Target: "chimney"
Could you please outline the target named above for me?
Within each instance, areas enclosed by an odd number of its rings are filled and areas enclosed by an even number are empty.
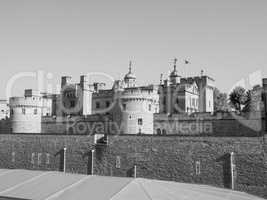
[[[70,84],[71,78],[70,76],[65,76],[61,77],[61,88],[62,88],[67,85]]]
[[[89,84],[88,76],[84,75],[81,75],[80,78],[80,87],[83,89],[89,89],[85,87],[88,86]]]

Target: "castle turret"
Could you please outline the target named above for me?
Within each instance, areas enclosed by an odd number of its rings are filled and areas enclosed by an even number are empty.
[[[175,85],[180,83],[180,80],[181,76],[179,76],[176,68],[177,59],[175,57],[174,62],[174,68],[169,77],[170,79],[171,84],[174,84]]]
[[[61,78],[61,89],[65,86],[69,84],[70,84],[71,80],[71,77],[69,76],[64,76],[62,77]]]
[[[158,88],[153,86],[148,86],[145,87],[126,88],[119,96],[121,104],[121,123],[120,125],[122,133],[127,134],[153,134],[153,128],[154,124],[153,118],[153,114],[158,112],[159,102]]]
[[[130,60],[129,67],[129,71],[125,76],[124,78],[125,86],[129,88],[130,87],[136,87],[136,76],[133,74],[132,69],[132,63]]]
[[[51,116],[52,112],[52,98],[50,98],[46,96],[41,95],[39,91],[25,90],[25,94],[24,97],[11,97],[9,100],[10,112],[11,124],[12,132],[15,133],[41,133],[41,120],[43,116]]]
[[[82,93],[82,114],[84,115],[88,115],[92,114],[92,92],[93,92],[90,88],[89,84],[89,80],[88,76],[84,75],[83,75],[81,76],[80,77],[80,85]]]

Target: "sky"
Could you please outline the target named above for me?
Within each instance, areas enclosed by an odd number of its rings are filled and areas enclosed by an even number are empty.
[[[9,89],[12,96],[21,96],[25,88],[37,89],[38,83],[34,77],[26,77],[27,73],[43,72],[45,78],[44,91],[49,87],[53,91],[57,91],[56,85],[60,84],[60,77],[66,75],[72,76],[74,82],[78,82],[80,75],[90,73],[106,74],[115,79],[120,79],[127,73],[129,60],[133,61],[133,70],[140,85],[158,83],[162,72],[167,79],[168,74],[172,69],[173,59],[177,58],[177,69],[181,76],[198,76],[203,69],[205,74],[215,79],[216,87],[222,91],[227,92],[239,81],[248,77],[256,71],[263,77],[267,77],[267,0],[201,0],[165,0],[159,1],[133,0],[129,1],[125,0],[102,1],[80,0],[47,0],[43,1],[35,0],[0,0],[0,98],[5,98]],[[185,59],[191,62],[187,65],[183,64]],[[107,78],[105,76],[101,81],[105,82]],[[15,77],[21,77],[15,81]]]

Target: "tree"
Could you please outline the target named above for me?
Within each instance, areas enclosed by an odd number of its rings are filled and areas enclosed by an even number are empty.
[[[217,111],[227,111],[229,106],[228,104],[228,100],[227,95],[228,94],[220,92],[218,88],[215,88],[214,91],[214,110]]]
[[[246,96],[243,109],[241,110],[244,112],[248,112],[252,111],[252,92],[253,91],[250,90],[246,91]]]
[[[264,109],[263,106],[263,95],[262,97],[263,92],[263,88],[259,85],[255,85],[252,89],[247,91],[247,97],[246,101],[245,106],[243,109],[244,112],[255,112],[262,111]]]
[[[249,98],[250,93],[247,92],[246,89],[240,86],[234,88],[232,92],[231,92],[229,96],[230,104],[235,110],[241,112],[243,107],[247,105],[249,101],[250,96]]]

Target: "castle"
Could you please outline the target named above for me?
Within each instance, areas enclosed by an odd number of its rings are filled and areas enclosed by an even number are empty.
[[[214,80],[208,76],[201,74],[201,76],[183,78],[178,73],[175,59],[172,71],[165,81],[161,75],[160,83],[156,85],[138,86],[137,79],[132,70],[132,63],[129,64],[129,70],[122,80],[115,80],[111,89],[104,88],[104,84],[98,83],[89,83],[89,77],[84,75],[80,76],[80,83],[73,83],[68,75],[61,78],[61,90],[60,94],[48,94],[26,89],[24,97],[11,97],[9,101],[11,128],[13,133],[39,133],[46,132],[46,123],[54,121],[63,124],[77,118],[82,118],[87,120],[96,122],[104,118],[116,123],[120,128],[121,133],[126,134],[154,134],[154,114],[162,114],[168,116],[181,113],[190,114],[200,112],[213,112],[213,98]]]

